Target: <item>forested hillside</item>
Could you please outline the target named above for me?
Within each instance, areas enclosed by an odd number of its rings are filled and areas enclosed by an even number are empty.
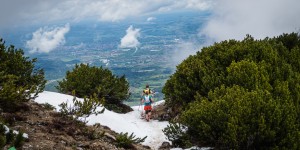
[[[173,113],[179,115],[178,122],[189,128],[186,133],[178,132],[167,132],[168,137],[174,136],[173,143],[176,142],[180,145],[188,145],[195,142],[199,145],[207,145],[222,149],[300,149],[300,73],[300,36],[296,33],[291,33],[272,38],[266,38],[262,40],[256,40],[252,37],[248,35],[242,41],[228,40],[204,48],[195,55],[189,57],[177,66],[177,70],[166,83],[163,89],[166,99],[167,105],[173,109]],[[171,124],[169,128],[176,128],[177,124]]]

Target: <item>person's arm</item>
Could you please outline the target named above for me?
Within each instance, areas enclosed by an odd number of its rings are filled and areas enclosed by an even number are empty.
[[[142,96],[141,100],[141,104],[144,103],[144,96]]]
[[[151,96],[150,99],[151,103],[155,102],[154,101],[153,96]]]

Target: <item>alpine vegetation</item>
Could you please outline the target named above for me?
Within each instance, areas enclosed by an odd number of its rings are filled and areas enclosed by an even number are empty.
[[[131,144],[135,143],[135,144],[144,142],[147,137],[148,136],[146,136],[142,138],[136,138],[134,134],[132,132],[128,137],[128,132],[125,133],[121,132],[116,138],[117,145],[118,147],[122,147],[126,149],[134,149],[133,145]]]
[[[105,109],[103,107],[101,110],[97,109],[101,107],[104,102],[103,103],[103,98],[101,99],[98,98],[96,94],[93,95],[88,98],[86,97],[81,101],[74,96],[73,100],[72,100],[71,104],[68,104],[68,102],[64,102],[59,105],[61,107],[60,112],[64,115],[69,116],[67,115],[74,117],[72,118],[78,120],[80,116],[81,117],[85,120],[81,120],[86,123],[86,118],[93,114],[97,115],[103,113]],[[72,95],[75,95],[74,91]]]
[[[30,60],[29,57],[25,57],[22,49],[16,49],[13,45],[9,46],[5,46],[5,42],[0,38],[0,107],[3,111],[8,112],[14,112],[20,109],[23,103],[35,98],[36,98],[37,94],[43,91],[45,86],[46,81],[44,78],[44,73],[43,69],[35,68],[34,64],[38,59],[34,59]]]
[[[189,57],[177,66],[177,70],[166,83],[163,89],[166,98],[166,102],[180,118],[177,121],[188,128],[186,132],[191,142],[204,146],[211,146],[220,149],[300,149],[300,143],[300,63],[300,36],[296,33],[284,34],[277,37],[260,40],[256,40],[252,37],[248,35],[241,41],[233,40],[226,40],[203,49],[195,55]],[[167,134],[174,136],[172,133]]]
[[[76,97],[82,97],[80,98],[93,96],[99,99],[104,99],[104,106],[110,110],[113,109],[121,109],[121,112],[123,112],[122,103],[124,100],[128,99],[129,95],[129,84],[124,75],[120,77],[113,75],[111,71],[107,69],[101,67],[91,66],[83,64],[78,65],[76,64],[75,68],[71,71],[67,71],[66,76],[63,80],[58,82],[60,84],[57,87],[58,90],[63,93],[72,94],[73,91]]]

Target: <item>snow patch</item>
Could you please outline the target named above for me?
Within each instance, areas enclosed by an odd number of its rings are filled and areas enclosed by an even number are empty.
[[[92,125],[96,123],[107,126],[114,131],[119,133],[124,132],[122,133],[128,132],[129,134],[133,133],[138,137],[142,138],[148,136],[142,144],[147,145],[154,149],[158,149],[161,144],[165,141],[168,141],[166,137],[162,131],[168,125],[168,121],[163,121],[151,120],[149,123],[144,120],[140,119],[140,115],[142,111],[142,106],[133,106],[133,111],[126,114],[120,114],[107,110],[105,110],[103,114],[95,115],[90,115],[86,120],[88,125]],[[38,95],[38,98],[35,99],[35,101],[41,104],[48,103],[54,106],[58,110],[60,109],[59,104],[66,102],[72,102],[73,96],[53,92],[45,91]],[[160,101],[153,105],[157,105],[164,101]],[[79,100],[83,100],[80,97]],[[101,108],[97,108],[100,110]]]

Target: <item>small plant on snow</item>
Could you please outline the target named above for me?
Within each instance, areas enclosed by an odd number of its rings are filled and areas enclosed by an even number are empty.
[[[116,139],[117,145],[118,147],[122,147],[126,149],[127,148],[132,148],[133,146],[133,144],[141,143],[144,142],[147,137],[146,135],[144,138],[135,138],[135,134],[134,136],[132,132],[128,137],[128,132],[124,133],[122,132],[118,135],[117,135]]]
[[[85,120],[89,115],[93,114],[97,115],[104,112],[105,108],[104,108],[100,111],[96,109],[101,106],[102,106],[104,100],[102,99],[97,98],[96,94],[92,95],[94,96],[90,96],[90,98],[86,98],[86,96],[83,101],[78,100],[78,99],[74,96],[73,101],[73,105],[68,105],[68,103],[67,102],[63,102],[63,103],[59,105],[61,107],[60,112],[64,115],[71,115],[75,117],[74,119],[78,119],[80,117],[84,117]],[[75,94],[75,92],[73,90],[73,95],[76,95]]]

